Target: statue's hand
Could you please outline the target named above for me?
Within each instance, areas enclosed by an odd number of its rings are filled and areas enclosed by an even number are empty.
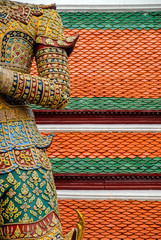
[[[9,95],[10,89],[11,91],[13,80],[13,74],[12,70],[6,69],[1,66],[0,67],[0,93],[7,95]]]

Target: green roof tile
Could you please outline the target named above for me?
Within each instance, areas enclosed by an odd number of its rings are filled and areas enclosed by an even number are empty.
[[[87,158],[81,159],[78,158],[72,159],[66,157],[66,158],[61,159],[57,158],[50,158],[53,168],[53,172],[56,173],[160,173],[161,171],[161,158],[157,157],[153,159],[147,157],[147,158],[142,159],[137,157],[137,158],[132,159],[128,158],[122,159],[118,158],[112,159],[108,158],[100,159],[99,158],[91,159]]]
[[[161,27],[161,12],[156,12],[104,12],[72,12],[60,12],[60,15],[63,21],[64,26],[65,28],[74,29],[106,29],[112,29],[110,30],[120,29],[124,30],[125,29],[130,29],[128,30],[137,29],[139,30],[144,29],[148,30],[151,29],[160,29]]]
[[[114,110],[161,110],[161,98],[156,99],[148,98],[147,99],[143,98],[136,99],[134,98],[110,98],[104,97],[100,98],[96,97],[91,98],[83,97],[85,98],[80,98],[74,97],[76,98],[71,98],[69,103],[66,109],[76,110],[77,109],[84,110],[82,109],[87,109]],[[32,109],[45,109],[44,107],[38,106],[31,104]]]

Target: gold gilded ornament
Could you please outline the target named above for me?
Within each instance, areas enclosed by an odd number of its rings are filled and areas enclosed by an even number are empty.
[[[20,237],[21,238],[25,235],[21,233],[19,226],[17,226],[15,232],[14,231],[14,236],[15,238],[19,238]]]
[[[16,207],[12,201],[9,201],[9,203],[6,209],[5,213],[3,213],[3,216],[8,219],[11,218],[10,222],[11,221],[12,223],[13,219],[12,218],[14,214],[18,212],[18,208]]]

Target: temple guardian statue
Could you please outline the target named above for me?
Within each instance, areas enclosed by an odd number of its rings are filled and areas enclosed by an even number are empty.
[[[40,105],[52,109],[63,109],[68,103],[70,95],[70,87],[68,65],[68,57],[71,53],[77,40],[78,36],[65,38],[62,23],[60,17],[55,9],[55,5],[46,6],[25,4],[1,0],[0,3],[0,240],[11,240],[9,239],[24,240],[38,239],[44,240],[64,240],[59,219],[59,212],[55,187],[52,172],[52,168],[45,150],[51,143],[53,135],[47,136],[41,136],[37,128],[33,114],[30,108],[29,103]],[[65,240],[82,240],[84,232],[84,223],[81,214],[78,214],[80,219],[76,229],[74,229],[66,236]],[[39,77],[30,75],[31,64],[34,56],[36,59]]]

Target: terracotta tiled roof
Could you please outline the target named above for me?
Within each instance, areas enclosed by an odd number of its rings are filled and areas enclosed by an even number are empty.
[[[38,73],[35,59],[34,58],[31,69],[31,74],[38,76]]]
[[[72,228],[77,221],[76,212],[74,215],[74,209],[80,210],[84,217],[86,224],[86,230],[84,240],[121,240],[144,240],[142,239],[151,240],[160,240],[161,238],[160,224],[161,220],[161,201],[132,201],[107,200],[101,201],[93,200],[95,201],[75,200],[59,200],[59,205],[61,216],[61,220],[64,233],[65,235]]]
[[[66,109],[116,109],[161,110],[161,70],[160,66],[161,54],[161,26],[159,18],[161,14],[159,11],[154,13],[67,13],[61,13],[64,23],[66,36],[79,33],[80,37],[73,53],[69,59],[69,63],[71,82],[71,99]],[[31,73],[36,73],[34,66]],[[32,108],[41,108],[35,106]]]
[[[53,165],[53,171],[56,173],[118,173],[116,172],[125,173],[157,173],[161,171],[161,133],[152,133],[120,132],[122,133],[117,132],[113,133],[105,132],[94,132],[90,133],[80,132],[69,132],[63,133],[57,132],[59,133],[55,133],[52,144],[47,150],[48,155]]]
[[[161,54],[161,30],[131,30],[133,31],[127,30],[89,30],[84,29],[79,30],[80,36],[78,44],[69,61],[70,65],[71,87],[72,92],[70,97],[86,97],[93,98],[91,97],[126,98],[157,98],[161,97],[161,77],[160,79],[161,70],[159,61],[161,60],[160,56]],[[66,31],[67,32],[73,34],[79,31],[78,30]]]
[[[131,133],[127,132],[123,132],[119,133],[119,132],[114,133],[104,132],[95,133],[83,132],[72,132],[60,133],[55,133],[52,145],[47,149],[49,157],[54,157],[63,158],[68,157],[73,158],[77,157],[82,158],[88,157],[93,159],[97,157],[101,159],[108,157],[113,159],[117,157],[122,159],[128,157],[133,158],[138,157],[142,158],[146,157],[153,158],[157,157],[161,157],[161,133],[137,133],[133,132]]]

